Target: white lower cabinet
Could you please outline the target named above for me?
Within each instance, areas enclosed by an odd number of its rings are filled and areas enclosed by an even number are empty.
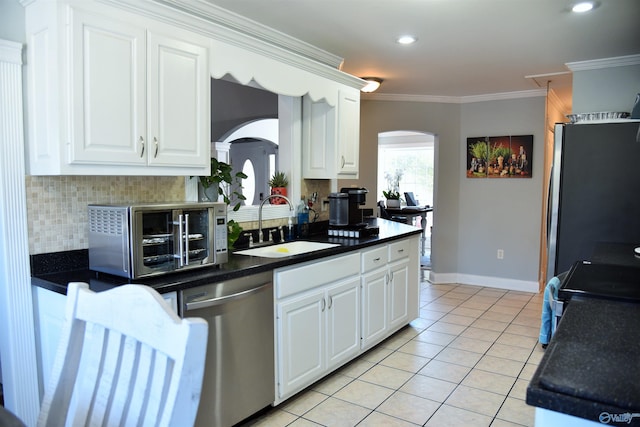
[[[360,282],[358,264],[358,252],[292,268],[284,268],[275,272],[276,294],[276,326],[277,402],[283,400],[299,391],[357,355],[360,349]]]
[[[383,340],[418,316],[419,304],[419,249],[418,236],[387,243],[367,249],[276,270],[274,274],[276,322],[276,399],[274,404],[278,404],[302,390]]]
[[[277,305],[277,315],[281,337],[279,359],[283,368],[279,379],[279,395],[283,397],[300,390],[320,378],[328,371],[348,360],[359,351],[359,323],[358,319],[360,300],[360,284],[358,278],[353,278],[342,283],[297,297],[290,297]]]
[[[412,238],[372,248],[361,252],[362,272],[362,349],[365,350],[378,343],[417,316],[419,307],[419,293],[418,276],[419,272],[417,247],[416,239]]]

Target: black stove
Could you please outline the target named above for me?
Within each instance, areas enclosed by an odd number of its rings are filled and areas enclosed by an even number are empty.
[[[603,264],[580,261],[573,265],[558,291],[558,300],[567,301],[576,296],[588,298],[600,298],[640,303],[640,268],[626,265]]]

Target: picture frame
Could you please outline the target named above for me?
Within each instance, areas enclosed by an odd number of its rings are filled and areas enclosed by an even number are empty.
[[[533,156],[533,135],[511,135],[507,136],[497,136],[471,137],[467,138],[466,147],[467,160],[466,165],[466,177],[473,179],[483,178],[502,179],[532,178]]]

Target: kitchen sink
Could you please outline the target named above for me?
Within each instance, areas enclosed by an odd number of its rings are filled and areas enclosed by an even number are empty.
[[[339,244],[317,242],[305,241],[294,241],[290,242],[248,249],[234,252],[234,254],[272,258],[277,258],[291,256],[325,249],[338,246]]]

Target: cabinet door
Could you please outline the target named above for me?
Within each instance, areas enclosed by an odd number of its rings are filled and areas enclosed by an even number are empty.
[[[326,302],[324,298],[324,290],[299,297],[292,297],[276,305],[277,317],[277,335],[278,339],[277,350],[279,396],[282,397],[296,391],[310,384],[324,373],[323,353],[324,347],[324,311],[326,307]]]
[[[309,96],[305,94],[302,105],[302,155],[303,161],[302,168],[303,178],[310,179],[336,179],[335,161],[336,157],[336,108],[332,107],[324,100],[314,102]]]
[[[338,173],[340,177],[351,178],[357,178],[359,170],[359,136],[360,114],[360,99],[358,91],[351,91],[341,90],[339,95],[338,106]]]
[[[389,270],[390,277],[389,284],[389,328],[392,329],[402,326],[408,321],[408,306],[409,284],[409,262],[408,260],[395,263],[390,265]]]
[[[368,347],[385,337],[387,329],[387,268],[366,274],[362,276],[363,297],[362,316],[362,348]]]
[[[143,28],[103,16],[71,8],[71,72],[69,79],[71,90],[71,131],[70,164],[103,164],[146,165],[142,143],[146,133],[145,78],[145,32]]]
[[[187,167],[206,166],[210,160],[205,152],[209,142],[209,112],[208,99],[209,89],[207,46],[188,42],[149,31],[148,36],[148,99],[147,103],[148,117],[147,147],[149,164],[156,166],[183,166]]]
[[[327,367],[331,368],[349,360],[360,351],[360,306],[361,302],[360,295],[360,277],[354,277],[341,284],[334,286],[327,290],[327,307],[326,311],[327,327]]]

